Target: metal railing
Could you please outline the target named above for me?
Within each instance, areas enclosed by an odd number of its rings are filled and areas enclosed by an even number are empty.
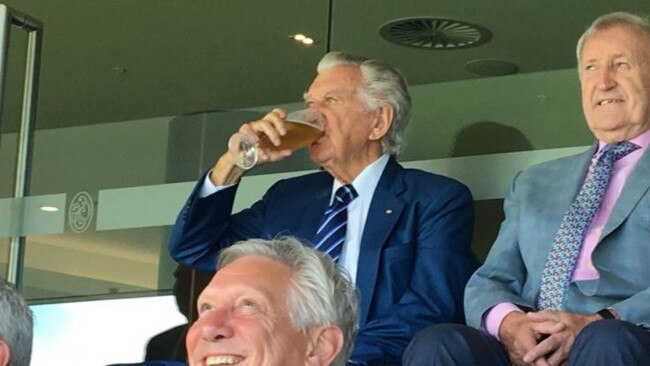
[[[12,26],[21,28],[28,32],[28,38],[24,84],[23,100],[17,157],[14,198],[19,200],[24,197],[29,184],[31,156],[31,146],[35,122],[38,82],[43,25],[40,21],[0,3],[0,116],[2,116],[6,75],[6,64],[10,32]],[[21,287],[22,272],[24,256],[25,237],[17,235],[11,238],[7,279],[18,287]],[[0,117],[0,128],[3,121]],[[20,221],[23,213],[19,213]],[[22,202],[17,206],[22,208]]]

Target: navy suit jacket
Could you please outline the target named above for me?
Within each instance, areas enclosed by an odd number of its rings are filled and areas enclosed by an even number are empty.
[[[356,284],[361,294],[360,329],[351,360],[383,365],[399,364],[405,347],[417,331],[433,323],[463,322],[462,301],[464,286],[478,264],[470,249],[473,224],[473,204],[470,192],[463,184],[449,178],[417,170],[403,168],[391,157],[378,183],[372,200],[362,238]],[[203,180],[197,186],[179,215],[170,240],[170,253],[175,260],[202,270],[213,270],[219,250],[239,240],[257,237],[270,239],[280,235],[293,235],[309,241],[314,237],[320,220],[330,201],[333,177],[324,171],[281,181],[271,187],[260,201],[237,214],[230,214],[237,187],[231,187],[204,198],[198,198],[197,191]]]

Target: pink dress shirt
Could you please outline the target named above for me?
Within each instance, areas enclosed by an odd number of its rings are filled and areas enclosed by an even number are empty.
[[[642,155],[650,144],[650,130],[629,141],[641,147],[614,163],[611,178],[602,201],[601,205],[588,230],[582,245],[572,277],[573,281],[598,279],[599,275],[591,260],[591,256],[600,239],[601,233],[622,190],[626,180]],[[498,331],[505,316],[514,311],[523,311],[512,303],[505,302],[493,306],[484,316],[483,324],[488,333],[498,338]],[[590,170],[606,144],[599,141],[598,151],[592,159]]]

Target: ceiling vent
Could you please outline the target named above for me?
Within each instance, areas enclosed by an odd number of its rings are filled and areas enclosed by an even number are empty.
[[[498,76],[509,75],[517,73],[519,69],[517,65],[509,61],[493,59],[480,59],[478,60],[473,60],[466,63],[465,68],[467,71],[480,76]]]
[[[407,18],[392,21],[383,25],[380,31],[380,35],[389,42],[404,46],[422,49],[437,50],[446,50],[461,49],[479,46],[487,42],[491,39],[492,35],[490,31],[484,27],[461,21],[449,19],[431,18]]]

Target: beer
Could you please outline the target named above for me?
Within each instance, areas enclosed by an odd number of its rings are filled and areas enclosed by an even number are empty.
[[[309,145],[322,135],[323,131],[315,126],[299,122],[287,121],[285,123],[286,133],[284,136],[280,136],[280,145],[278,146],[273,145],[266,135],[262,135],[260,139],[260,147],[271,150],[277,151],[287,149],[296,150],[305,147]]]
[[[308,108],[291,112],[286,116],[285,123],[286,134],[280,137],[280,146],[275,146],[263,132],[259,132],[259,142],[258,146],[269,151],[276,151],[289,149],[296,150],[308,146],[322,135],[324,126],[324,116],[316,110]],[[228,141],[228,148],[230,152],[234,157],[234,163],[238,166],[244,169],[251,169],[257,162],[259,157],[256,144],[252,141],[251,137],[243,133],[234,133]]]

